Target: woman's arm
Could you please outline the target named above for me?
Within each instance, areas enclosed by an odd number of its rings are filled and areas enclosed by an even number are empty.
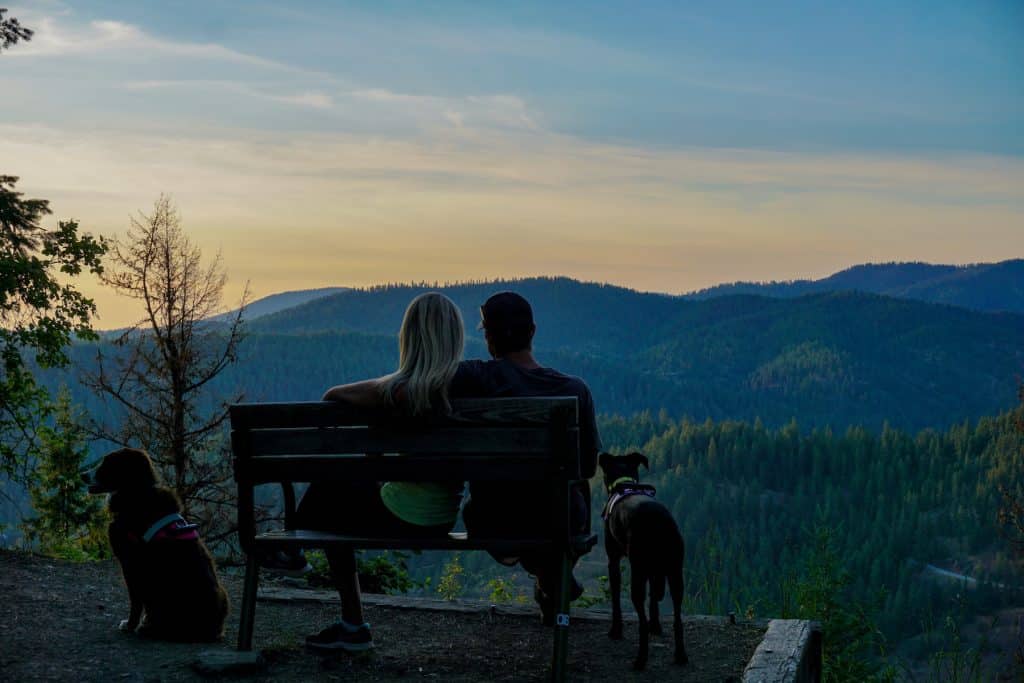
[[[384,394],[384,383],[386,378],[376,378],[332,387],[326,391],[321,400],[326,401],[340,401],[359,406],[370,407],[382,407],[386,405]]]

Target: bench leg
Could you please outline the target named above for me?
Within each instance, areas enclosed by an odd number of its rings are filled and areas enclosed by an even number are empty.
[[[255,552],[248,552],[242,602],[239,620],[238,651],[248,651],[252,649],[253,631],[258,583],[260,566]]]
[[[560,570],[559,592],[557,602],[557,611],[555,619],[554,636],[554,647],[551,668],[551,680],[557,683],[561,683],[567,680],[567,663],[569,624],[570,600],[570,588],[572,573],[572,565],[568,548],[563,551]]]

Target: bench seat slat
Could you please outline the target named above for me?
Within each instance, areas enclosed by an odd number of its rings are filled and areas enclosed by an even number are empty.
[[[470,537],[464,532],[451,532],[445,537],[428,539],[420,538],[393,538],[352,536],[309,530],[283,530],[258,534],[254,539],[257,546],[311,548],[344,545],[362,549],[474,550],[519,551],[527,549],[551,547],[554,543],[550,538],[496,539],[492,538]],[[573,538],[570,545],[582,552],[587,552],[597,543],[597,534],[585,534]]]
[[[417,454],[478,454],[511,452],[545,454],[550,452],[552,439],[550,431],[544,428],[502,427],[469,429],[457,427],[440,427],[432,429],[392,429],[381,427],[322,428],[316,429],[259,429],[250,431],[252,456],[298,454],[359,454],[371,452]]]
[[[250,483],[336,481],[358,480],[365,481],[437,481],[441,480],[518,481],[544,481],[557,472],[549,459],[517,453],[494,454],[475,456],[436,455],[424,456],[387,455],[377,456],[341,455],[264,456],[237,460],[235,470],[236,481]]]
[[[543,548],[552,546],[552,540],[548,538],[499,539],[471,538],[464,533],[452,532],[445,537],[431,538],[396,538],[353,536],[308,530],[296,530],[292,531],[275,531],[257,535],[255,541],[257,545],[309,548],[345,545],[361,549],[426,549],[449,550],[510,549]]]

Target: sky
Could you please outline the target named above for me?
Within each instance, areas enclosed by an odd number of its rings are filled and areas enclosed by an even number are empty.
[[[219,252],[229,276],[224,307],[229,308],[247,282],[254,296],[321,286],[561,275],[675,294],[729,281],[821,277],[857,263],[895,261],[984,262],[1024,256],[1024,2],[748,2],[502,3],[458,2],[22,2],[4,3],[36,36],[0,55],[0,172],[20,177],[18,190],[51,201],[51,223],[73,218],[95,235],[124,235],[132,215],[148,212],[161,192],[172,196],[188,235],[211,257]],[[93,281],[79,285],[98,302],[101,329],[130,324],[139,311]]]

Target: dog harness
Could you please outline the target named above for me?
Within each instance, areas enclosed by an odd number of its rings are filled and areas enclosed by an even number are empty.
[[[656,494],[656,487],[646,484],[641,484],[635,480],[625,477],[615,481],[610,488],[610,494],[602,512],[602,518],[606,520],[610,515],[614,506],[624,498],[635,495],[642,495],[654,498]]]
[[[198,540],[199,536],[196,524],[189,524],[180,514],[174,513],[161,518],[152,524],[142,536],[143,543],[160,540]]]

